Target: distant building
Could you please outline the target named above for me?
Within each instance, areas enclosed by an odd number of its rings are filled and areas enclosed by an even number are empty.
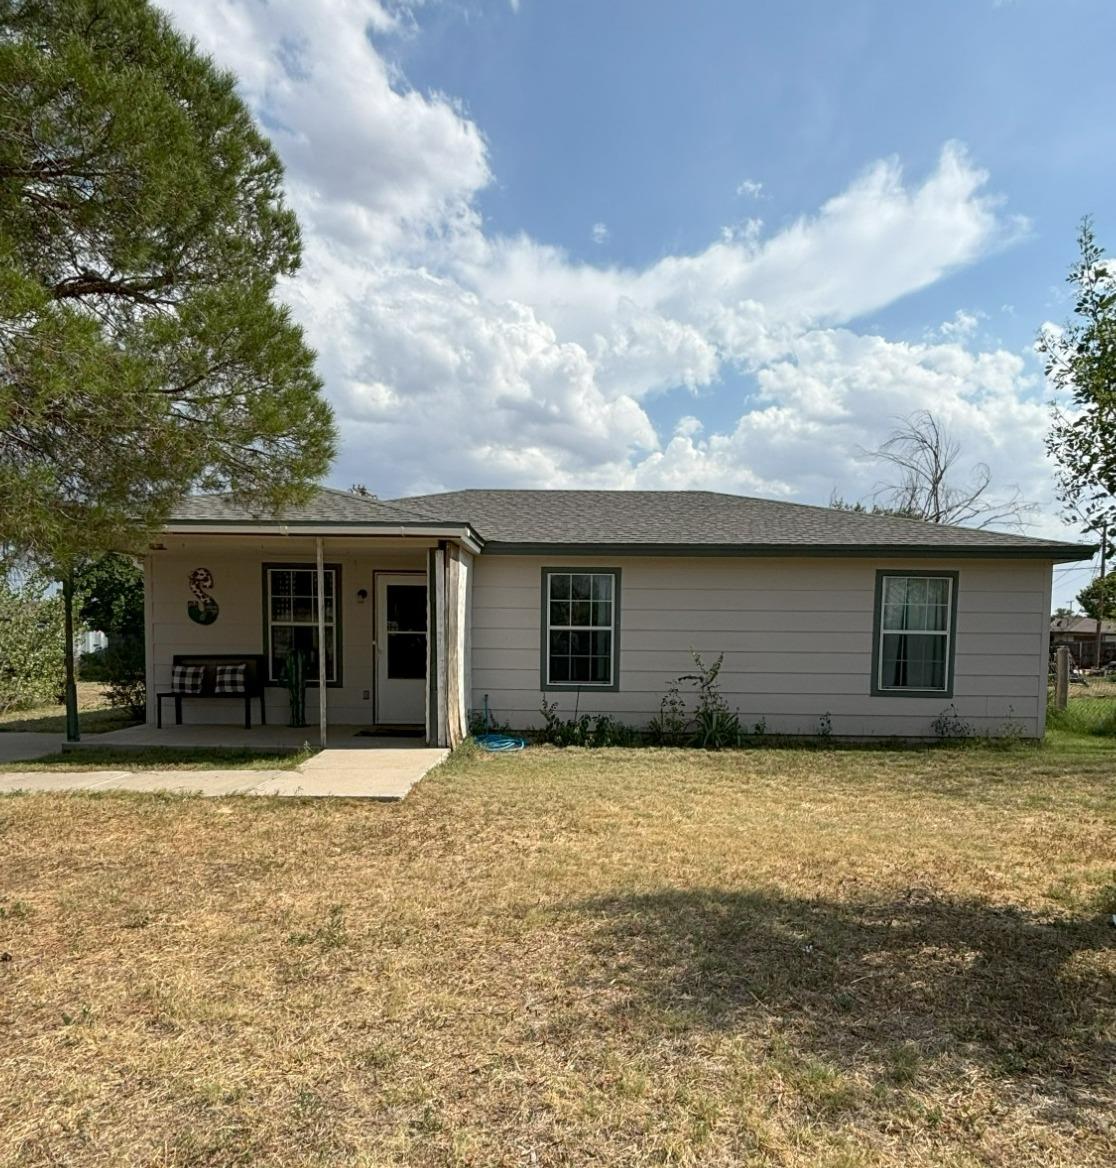
[[[105,648],[107,644],[107,635],[101,631],[89,630],[78,635],[78,651],[80,656],[96,652]]]
[[[1090,617],[1078,615],[1070,617],[1056,617],[1051,619],[1051,650],[1064,645],[1069,648],[1076,664],[1085,667],[1097,666],[1096,648],[1097,621]],[[1108,620],[1102,622],[1102,646],[1100,665],[1116,660],[1116,621]]]

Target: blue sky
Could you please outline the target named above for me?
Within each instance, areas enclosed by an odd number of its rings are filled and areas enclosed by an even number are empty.
[[[441,0],[388,4],[373,0],[166,0],[171,16],[236,76],[287,164],[289,195],[305,227],[306,268],[285,293],[312,340],[344,434],[335,482],[363,481],[381,495],[471,485],[699,487],[825,503],[832,491],[868,499],[881,472],[867,455],[906,412],[933,408],[963,445],[962,470],[986,460],[998,485],[1041,503],[1032,531],[1062,536],[1043,448],[1047,391],[1030,348],[1038,327],[1069,312],[1063,282],[1080,216],[1094,212],[1101,239],[1116,240],[1112,194],[1116,155],[1116,74],[1101,62],[1116,39],[1116,6],[1105,0],[947,0],[919,5],[878,0],[664,3],[657,0]],[[1060,599],[1088,575],[1061,576]]]

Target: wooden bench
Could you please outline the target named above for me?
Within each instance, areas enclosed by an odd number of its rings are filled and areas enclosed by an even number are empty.
[[[176,654],[173,658],[173,665],[200,665],[206,667],[200,692],[182,692],[169,689],[157,692],[157,726],[162,729],[162,703],[165,698],[174,698],[176,725],[182,725],[182,702],[184,698],[212,700],[231,699],[244,702],[244,728],[251,728],[251,701],[258,697],[260,704],[260,725],[266,725],[265,691],[264,687],[265,669],[265,657],[259,654]],[[235,665],[245,663],[245,688],[243,693],[224,694],[214,692],[216,680],[216,666],[221,665]]]

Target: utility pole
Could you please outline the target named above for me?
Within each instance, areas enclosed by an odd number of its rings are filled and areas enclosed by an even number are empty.
[[[1096,636],[1095,645],[1095,664],[1098,669],[1102,666],[1103,629],[1106,610],[1107,588],[1106,578],[1107,570],[1107,520],[1101,525],[1100,566]]]

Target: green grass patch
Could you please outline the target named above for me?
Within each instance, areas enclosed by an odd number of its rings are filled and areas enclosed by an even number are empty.
[[[1065,711],[1056,710],[1051,704],[1048,711],[1047,729],[1075,735],[1116,738],[1116,697],[1090,697],[1082,696],[1071,698]]]

